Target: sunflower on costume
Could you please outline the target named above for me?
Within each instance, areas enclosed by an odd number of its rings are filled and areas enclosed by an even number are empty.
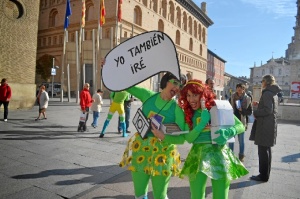
[[[153,147],[157,141],[157,138],[156,137],[152,137],[150,140],[150,143]]]
[[[151,170],[149,167],[145,167],[144,170],[145,173],[149,175]]]
[[[126,164],[130,164],[132,159],[132,156],[131,156],[127,158],[126,163]]]
[[[170,174],[171,173],[167,170],[163,170],[162,173],[164,176],[169,176]]]
[[[166,152],[168,148],[168,146],[166,146],[162,148],[162,152]]]
[[[155,153],[159,151],[158,147],[153,147],[153,152],[155,152]]]
[[[125,165],[125,163],[123,161],[119,163],[119,167],[124,167]]]
[[[166,162],[167,157],[166,156],[165,154],[159,154],[155,159],[155,165],[157,166],[161,165],[159,166],[163,166]]]
[[[130,166],[129,165],[128,170],[132,171],[136,171],[135,167],[134,166]]]
[[[150,147],[149,146],[145,146],[145,148],[144,146],[142,150],[146,152],[149,152],[150,151]]]
[[[173,149],[170,153],[170,156],[174,158],[176,153],[175,149],[174,151]]]
[[[148,157],[148,163],[151,163],[152,161],[152,156]]]
[[[141,146],[141,142],[139,140],[135,140],[132,144],[132,151],[136,152],[139,151],[139,150]]]
[[[143,155],[139,156],[137,159],[137,163],[139,163],[139,164],[143,162],[145,160],[145,156]]]

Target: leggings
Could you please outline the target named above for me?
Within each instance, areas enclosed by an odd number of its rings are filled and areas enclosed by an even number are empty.
[[[171,174],[168,176],[150,176],[143,172],[131,172],[134,186],[135,194],[135,196],[139,198],[142,196],[147,196],[148,188],[148,184],[151,177],[153,192],[154,199],[163,199],[167,198],[167,190],[171,175]]]
[[[192,181],[190,179],[190,187],[191,195],[191,199],[205,199],[206,182],[208,177],[203,173],[202,172],[198,172],[196,176],[196,179]],[[213,199],[228,199],[228,195],[230,184],[230,180],[224,179],[217,180],[211,179],[212,185]]]

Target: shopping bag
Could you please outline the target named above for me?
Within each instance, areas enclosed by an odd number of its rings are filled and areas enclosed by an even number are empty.
[[[87,114],[88,113],[85,113],[81,112],[80,116],[80,120],[78,121],[82,122],[85,122]]]

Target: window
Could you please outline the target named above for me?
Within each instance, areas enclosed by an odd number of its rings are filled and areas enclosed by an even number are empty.
[[[265,75],[265,69],[262,70],[262,75]]]
[[[142,12],[140,7],[138,6],[137,5],[134,9],[134,23],[140,26],[142,26]]]
[[[164,24],[162,20],[160,19],[158,23],[158,30],[162,32],[164,32]]]
[[[180,7],[177,7],[176,10],[177,15],[176,13],[177,22],[177,26],[181,28],[181,12]]]
[[[279,69],[279,75],[282,75],[282,69]]]
[[[94,6],[92,2],[93,1],[88,0],[87,2],[86,0],[86,10],[85,21],[89,21],[93,19],[94,18],[93,14],[94,16],[93,10],[94,12]]]
[[[54,36],[53,45],[56,45],[57,43],[57,36]]]
[[[174,17],[175,10],[174,5],[172,1],[170,1],[169,4],[169,13],[170,11],[169,16],[170,16],[169,20],[174,24],[175,20],[175,15]]]
[[[51,44],[51,37],[48,37],[48,46],[52,45]]]
[[[203,55],[203,51],[202,44],[200,44],[200,55],[202,56]]]
[[[178,45],[180,45],[180,32],[178,29],[176,32],[176,42],[174,42]]]
[[[49,18],[49,27],[55,27],[56,25],[57,16],[58,12],[56,9],[54,9],[50,11]]]
[[[190,38],[189,49],[191,51],[193,51],[193,42],[192,38]]]

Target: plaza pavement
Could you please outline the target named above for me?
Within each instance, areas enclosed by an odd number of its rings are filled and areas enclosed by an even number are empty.
[[[36,106],[29,110],[10,110],[7,123],[2,121],[3,109],[0,114],[0,199],[60,199],[64,198],[81,199],[134,199],[133,186],[130,173],[123,168],[117,167],[130,136],[126,138],[117,133],[117,115],[114,116],[103,139],[98,139],[98,134],[101,129],[107,114],[109,106],[109,100],[104,100],[104,105],[100,117],[99,126],[96,130],[90,126],[92,118],[90,113],[88,123],[89,132],[76,132],[80,113],[79,106],[72,98],[70,102],[60,102],[55,98],[50,101],[47,111],[47,120],[34,121],[38,113],[38,107]],[[249,171],[248,175],[238,180],[232,181],[229,195],[230,199],[300,199],[300,120],[292,122],[279,121],[277,144],[273,149],[273,155],[271,176],[268,183],[261,183],[249,180],[250,175],[258,175],[258,168],[257,147],[248,139],[251,123],[245,135],[245,151],[246,158],[244,163]],[[188,180],[172,177],[168,191],[168,199],[190,199]],[[183,162],[191,146],[187,144],[178,146]],[[207,198],[212,198],[212,190],[210,181],[207,181]],[[137,108],[141,106],[141,102],[134,102],[132,106],[131,119]],[[149,199],[153,198],[150,184],[149,193]],[[235,144],[235,154],[238,154],[238,144]],[[130,130],[134,132],[134,127],[130,124]]]

